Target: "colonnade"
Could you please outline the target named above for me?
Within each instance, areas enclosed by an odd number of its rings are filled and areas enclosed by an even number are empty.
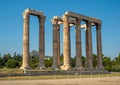
[[[39,25],[39,61],[38,68],[45,68],[44,61],[44,49],[45,51],[44,46],[44,42],[45,44],[44,40],[44,36],[45,38],[44,33],[44,28],[45,18],[46,18],[43,13],[44,12],[39,12],[35,10],[27,9],[23,12],[23,18],[24,22],[23,27],[23,57],[21,69],[30,69],[29,60],[29,49],[30,45],[29,40],[30,39],[29,36],[29,27],[30,15],[37,16],[38,17]]]
[[[59,39],[60,35],[60,24],[63,24],[63,49],[64,63],[62,67],[62,69],[67,70],[71,69],[71,64],[70,59],[71,55],[70,34],[70,26],[73,25],[75,26],[76,30],[76,66],[75,68],[80,70],[84,70],[85,68],[83,67],[82,60],[82,51],[81,34],[81,28],[83,27],[85,28],[86,44],[86,54],[87,64],[87,68],[85,69],[90,70],[94,70],[93,63],[93,58],[92,53],[93,55],[92,48],[92,26],[96,26],[96,32],[97,38],[96,36],[97,44],[97,53],[98,61],[97,65],[98,63],[98,68],[99,70],[103,70],[104,68],[102,62],[102,50],[101,33],[101,20],[94,18],[86,16],[85,16],[71,12],[66,12],[63,16],[62,18],[61,18],[57,16],[53,17],[52,21],[51,19],[53,26],[53,67],[55,68],[59,68],[60,64],[59,62],[60,58],[60,37]],[[81,25],[82,20],[83,21],[86,23],[83,25]]]
[[[71,64],[70,60],[71,55],[70,34],[70,28],[71,26],[75,26],[76,32],[76,66],[75,68],[80,70],[84,70],[85,68],[83,67],[82,60],[82,51],[81,34],[81,28],[85,28],[85,32],[86,38],[85,37],[86,43],[86,50],[87,68],[89,70],[94,70],[93,64],[92,47],[92,26],[96,26],[96,32],[97,48],[98,68],[99,70],[103,70],[104,68],[102,62],[102,50],[101,33],[101,20],[94,18],[78,14],[71,12],[66,12],[63,16],[62,18],[57,16],[54,16],[52,20],[51,19],[53,26],[53,68],[57,68],[56,69],[60,68],[60,29],[60,25],[63,24],[63,53],[64,59],[63,66],[61,66],[61,67],[63,70],[67,70],[71,69]],[[29,23],[30,15],[36,16],[38,17],[39,25],[39,61],[38,68],[45,68],[44,59],[45,46],[44,43],[45,43],[44,38],[45,36],[44,32],[44,28],[45,18],[46,18],[43,13],[44,12],[39,12],[35,10],[27,9],[26,9],[23,14],[24,23],[23,28],[23,60],[22,64],[21,69],[28,69],[30,68],[29,61]],[[86,23],[82,25],[81,22],[83,21]]]

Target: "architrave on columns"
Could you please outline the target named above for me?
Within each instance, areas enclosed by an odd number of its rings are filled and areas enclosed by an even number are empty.
[[[86,50],[87,66],[87,70],[94,70],[93,64],[92,49],[92,26],[96,26],[97,42],[97,49],[98,65],[98,69],[102,70],[103,69],[102,56],[102,51],[101,34],[101,20],[92,17],[86,16],[72,12],[69,12],[69,11],[65,13],[62,18],[61,18],[57,16],[54,17],[54,19],[58,20],[58,24],[63,24],[63,49],[64,53],[63,51],[64,59],[64,65],[61,67],[65,70],[69,70],[71,68],[70,59],[71,55],[70,40],[70,26],[76,26],[76,67],[75,69],[83,70],[84,69],[82,63],[82,53],[81,36],[81,28],[84,28],[86,32]],[[85,21],[85,24],[81,25],[80,21]]]
[[[24,25],[23,28],[24,32],[23,30],[23,56],[22,65],[20,69],[30,69],[29,60],[29,21],[30,15],[37,16],[40,24],[39,29],[40,27],[39,32],[40,32],[39,35],[39,63],[38,68],[44,68],[45,67],[44,64],[44,25],[45,17],[43,13],[44,12],[39,12],[35,10],[27,9],[23,12]]]

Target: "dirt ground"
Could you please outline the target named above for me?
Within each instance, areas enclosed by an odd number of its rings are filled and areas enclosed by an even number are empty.
[[[120,85],[120,77],[103,77],[101,78],[85,78],[71,79],[59,79],[45,80],[18,80],[4,81],[0,81],[0,85]]]

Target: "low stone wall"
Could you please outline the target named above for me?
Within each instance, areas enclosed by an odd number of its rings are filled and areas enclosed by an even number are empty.
[[[36,71],[32,70],[34,71],[30,70],[27,70],[22,73],[16,74],[18,73],[6,74],[0,74],[0,77],[13,76],[37,76],[50,75],[83,75],[96,74],[108,74],[109,72],[105,70],[101,71],[80,71],[76,70],[64,71],[59,70],[57,71],[37,71],[39,70]]]
[[[110,72],[103,70],[105,71],[76,71],[72,70],[74,71],[26,71],[25,75],[26,74],[28,74],[29,76],[29,74],[37,76],[38,75],[74,75],[78,74],[76,75],[83,74],[108,74]]]

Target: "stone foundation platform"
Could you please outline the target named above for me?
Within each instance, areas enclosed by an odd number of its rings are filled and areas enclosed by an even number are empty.
[[[85,75],[98,74],[109,74],[109,72],[105,70],[99,71],[86,71],[72,70],[66,71],[60,70],[52,71],[54,70],[49,71],[45,71],[35,70],[25,70],[27,71],[23,71],[23,73],[17,74],[18,73],[4,74],[0,74],[0,77],[15,76],[38,76],[51,75]]]
[[[81,75],[84,74],[82,75],[96,74],[109,74],[109,72],[105,70],[101,71],[85,71],[73,70],[65,71],[61,70],[63,71],[59,70],[57,71],[26,71],[25,73],[26,75],[30,75],[31,73],[31,76],[35,76],[48,75]]]

